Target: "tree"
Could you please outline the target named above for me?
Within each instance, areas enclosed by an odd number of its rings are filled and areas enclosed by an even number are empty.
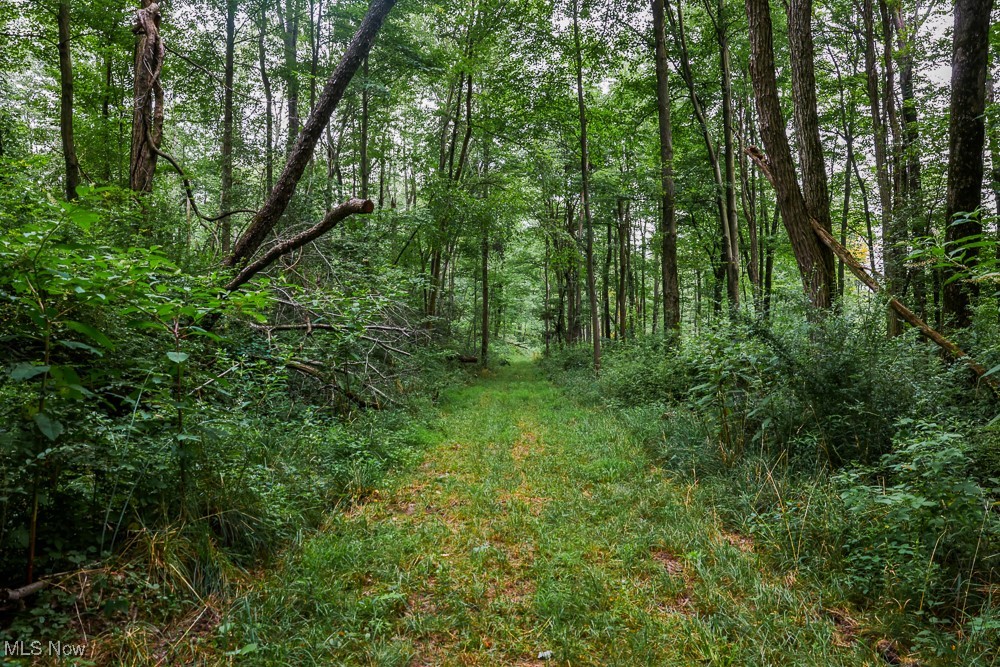
[[[671,335],[680,325],[680,300],[677,261],[677,231],[675,213],[673,167],[673,144],[671,122],[671,99],[669,83],[669,68],[666,46],[664,12],[664,0],[652,0],[653,25],[654,29],[657,111],[659,138],[660,194],[660,229],[662,276],[662,292],[664,308],[663,326],[665,335]]]
[[[60,127],[65,168],[65,191],[67,200],[74,200],[77,196],[76,189],[81,180],[80,168],[76,152],[73,124],[73,101],[74,93],[72,57],[71,53],[70,10],[70,0],[60,0],[58,10],[58,39],[60,86]]]
[[[351,79],[367,55],[381,26],[396,0],[374,0],[337,67],[330,76],[315,107],[299,135],[289,156],[285,167],[269,196],[235,245],[232,254],[225,259],[224,264],[231,267],[247,263],[277,223],[292,197],[327,123],[344,94]]]
[[[961,246],[963,240],[975,239],[982,235],[982,224],[978,214],[981,204],[984,167],[985,122],[985,90],[989,45],[988,37],[993,0],[957,0],[955,7],[952,64],[948,172],[945,219],[947,227],[945,237],[947,247],[954,249]],[[950,281],[945,284],[943,303],[945,317],[958,329],[971,325],[973,299],[979,290],[974,282],[961,280],[960,274],[952,270]],[[977,246],[968,244],[964,246],[963,264],[974,265],[978,254]]]
[[[136,36],[136,51],[134,73],[134,98],[129,187],[136,192],[152,192],[154,178],[159,149],[162,142],[164,117],[164,94],[160,79],[165,55],[165,46],[159,34],[161,18],[159,4],[150,0],[142,0],[142,7],[137,13],[133,31]]]
[[[767,0],[746,0],[749,23],[751,53],[750,70],[759,118],[760,132],[767,155],[756,152],[752,155],[760,166],[769,172],[777,194],[781,216],[792,246],[804,288],[814,306],[825,309],[831,307],[836,286],[832,251],[821,242],[812,228],[810,210],[798,184],[781,110],[776,79],[770,6]],[[797,58],[805,57],[805,50],[798,50]]]

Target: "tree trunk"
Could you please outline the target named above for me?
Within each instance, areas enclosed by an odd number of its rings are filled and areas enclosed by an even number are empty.
[[[751,147],[747,149],[755,160],[761,161],[771,169],[781,215],[795,255],[804,288],[814,306],[825,309],[831,307],[834,288],[832,253],[820,240],[812,228],[806,202],[797,184],[794,165],[782,115],[776,81],[771,18],[768,0],[746,0],[750,36],[751,54],[750,69],[758,112],[761,136],[767,153],[767,158]]]
[[[984,168],[985,118],[985,91],[992,6],[994,0],[957,0],[955,6],[949,136],[949,154],[946,209],[946,243],[952,245],[966,238],[983,233],[980,218],[965,217],[963,221],[955,224],[957,214],[976,212],[980,207]],[[953,280],[944,286],[944,315],[955,327],[963,328],[971,325],[972,301],[978,291],[975,281],[961,279],[951,270]],[[975,265],[978,248],[968,248],[963,263],[967,266]]]
[[[734,118],[732,95],[732,80],[728,39],[728,26],[725,13],[724,0],[717,0],[717,13],[715,19],[716,34],[719,46],[723,109],[724,163],[724,189],[726,200],[726,212],[724,241],[728,241],[729,245],[726,254],[728,295],[731,309],[738,309],[740,264],[738,215],[736,206]]]
[[[59,40],[58,44],[60,83],[60,128],[66,175],[65,182],[65,192],[67,200],[77,199],[76,189],[82,179],[75,148],[73,124],[73,101],[74,89],[71,50],[70,18],[70,0],[60,0],[58,12],[58,30]]]
[[[265,1],[260,8],[258,42],[259,69],[265,102],[266,139],[265,152],[265,183],[266,191],[265,196],[269,195],[273,188],[273,101],[269,77],[267,72],[266,63],[265,37],[267,22],[267,5]]]
[[[233,134],[233,96],[235,41],[236,32],[235,23],[237,7],[237,0],[226,0],[226,46],[224,80],[223,130],[221,156],[221,181],[220,204],[221,213],[232,210]],[[230,216],[225,216],[220,222],[221,252],[227,256],[230,251],[232,233]]]
[[[369,60],[366,56],[363,65],[361,124],[360,145],[360,195],[363,200],[368,198],[370,167],[368,155],[369,129]]]
[[[142,0],[142,8],[138,11],[133,29],[136,39],[133,124],[130,163],[130,189],[139,192],[152,192],[157,158],[156,150],[161,146],[164,115],[163,94],[160,78],[165,52],[165,47],[159,35],[161,16],[158,4],[149,0]]]
[[[812,0],[791,0],[788,11],[788,24],[794,115],[800,166],[802,173],[802,193],[808,215],[817,221],[828,231],[832,230],[827,179],[822,143],[820,139],[814,66],[814,48],[811,25],[812,13]],[[816,267],[832,296],[835,289],[835,258],[830,250],[821,245],[820,262]]]
[[[731,314],[739,310],[739,275],[738,258],[731,255],[734,245],[732,239],[725,180],[716,147],[701,100],[696,91],[689,59],[682,7],[677,4],[676,37],[680,52],[681,73],[687,87],[695,116],[699,124],[715,183],[716,204],[718,212],[723,264],[722,268],[727,282],[727,296],[729,300]]]
[[[673,154],[671,116],[671,99],[669,83],[669,65],[667,57],[665,31],[664,0],[652,0],[655,48],[656,88],[659,137],[660,197],[661,272],[664,313],[663,328],[665,335],[673,335],[680,327],[680,300],[677,261],[677,231],[675,215],[675,192],[673,174]]]
[[[873,131],[874,151],[876,167],[876,176],[882,219],[882,252],[887,292],[895,295],[899,287],[896,268],[899,264],[898,241],[895,234],[893,202],[888,163],[888,142],[887,129],[882,117],[878,83],[878,73],[874,26],[873,0],[864,0],[862,15],[864,26],[866,83],[866,88]],[[887,334],[893,337],[901,332],[897,314],[890,309],[887,314]],[[891,95],[891,91],[886,91],[887,96]]]
[[[601,362],[601,341],[594,269],[594,244],[593,223],[590,206],[589,179],[590,164],[587,131],[587,120],[583,86],[582,61],[582,51],[579,24],[579,0],[573,0],[573,28],[575,48],[577,93],[580,129],[581,166],[582,178],[581,194],[586,226],[586,254],[587,288],[590,308],[593,349],[593,364],[595,373],[599,373]]]
[[[383,22],[397,0],[374,0],[341,60],[327,82],[314,109],[300,134],[276,185],[235,246],[233,252],[224,262],[227,267],[247,262],[271,231],[285,210],[324,130],[334,110],[341,99],[351,79],[368,53]]]
[[[299,90],[297,54],[299,19],[300,9],[299,0],[285,0],[285,8],[282,14],[281,0],[276,3],[282,25],[282,33],[284,57],[284,65],[283,78],[285,79],[288,117],[288,123],[286,143],[286,153],[290,155],[295,145],[296,139],[299,133],[300,120],[299,115]]]

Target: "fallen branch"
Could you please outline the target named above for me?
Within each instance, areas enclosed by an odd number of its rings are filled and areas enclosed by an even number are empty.
[[[0,602],[17,601],[22,600],[47,587],[51,583],[47,580],[40,580],[16,589],[0,589]]]
[[[321,222],[314,226],[273,246],[257,260],[243,268],[224,288],[232,292],[247,282],[255,275],[270,265],[280,257],[316,239],[331,229],[344,219],[353,214],[369,214],[375,209],[372,201],[354,198],[332,209],[326,214]]]

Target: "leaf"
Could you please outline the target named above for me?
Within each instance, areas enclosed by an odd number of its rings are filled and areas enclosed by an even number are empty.
[[[166,356],[173,362],[178,364],[182,363],[190,357],[187,353],[175,351],[166,352]]]
[[[34,416],[34,422],[42,433],[53,442],[62,434],[64,429],[62,424],[57,420],[51,419],[44,413],[39,413]]]
[[[103,347],[112,350],[115,348],[114,343],[102,332],[89,325],[80,322],[70,321],[65,321],[63,324],[69,329],[89,337]]]
[[[81,342],[68,340],[59,340],[59,344],[71,349],[78,350],[83,350],[94,354],[99,357],[103,357],[103,352],[91,346]]]
[[[22,362],[15,366],[9,374],[12,379],[17,381],[30,379],[36,376],[44,373],[50,371],[50,366],[35,366],[28,362]]]

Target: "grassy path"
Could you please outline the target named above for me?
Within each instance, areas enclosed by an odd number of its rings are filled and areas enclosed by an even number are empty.
[[[423,464],[398,478],[391,489],[335,518],[245,611],[243,625],[258,650],[245,656],[246,664],[457,665],[539,665],[538,653],[551,651],[550,665],[876,665],[876,659],[861,648],[845,647],[821,603],[796,592],[794,583],[767,573],[745,540],[723,533],[711,513],[694,499],[692,490],[669,480],[613,417],[579,405],[541,377],[532,365],[517,364],[448,396]]]

